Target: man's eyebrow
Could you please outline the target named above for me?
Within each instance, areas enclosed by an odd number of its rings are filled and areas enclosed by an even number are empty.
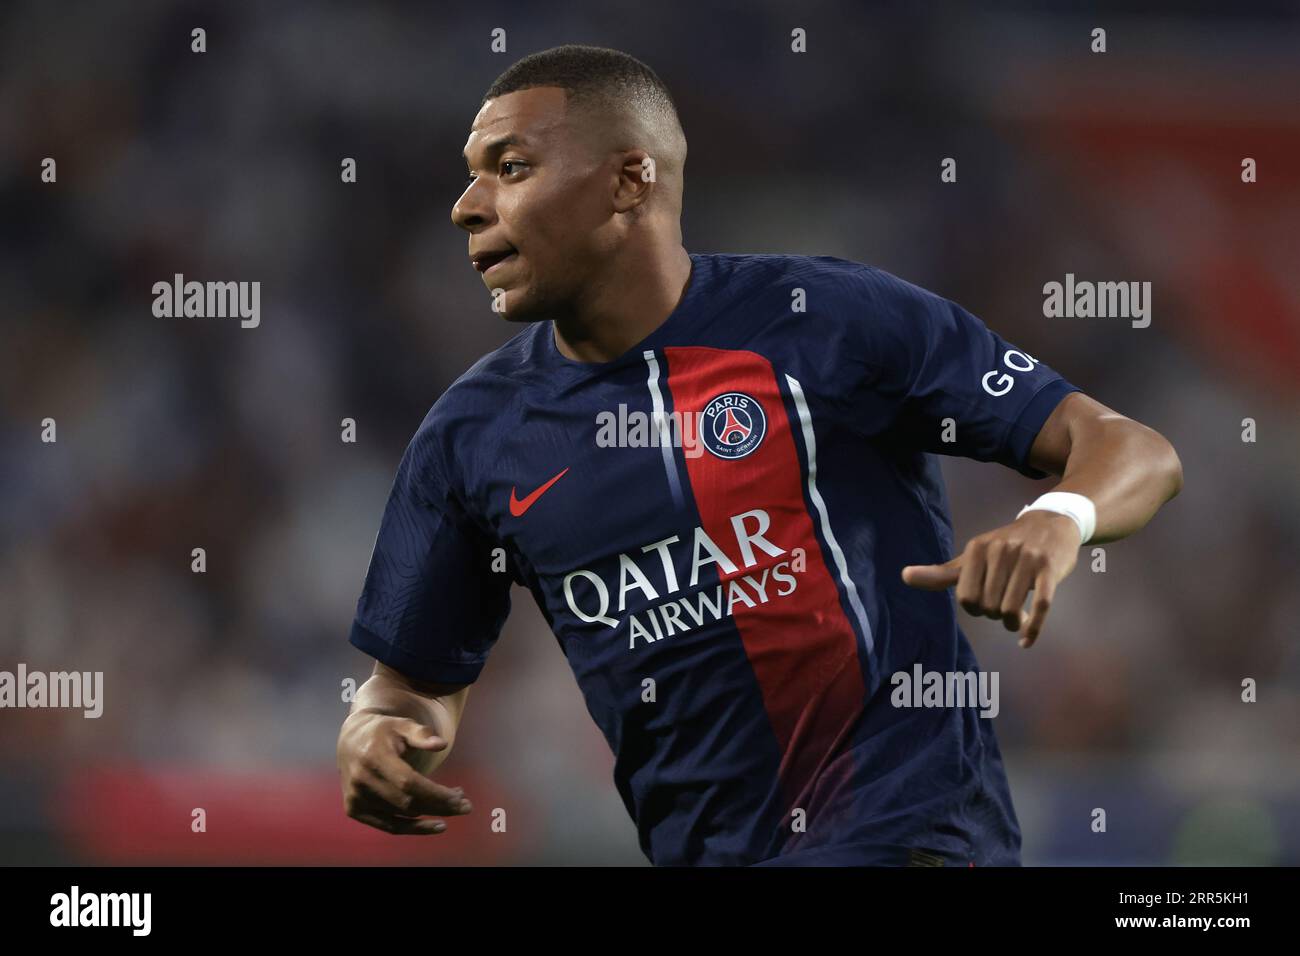
[[[508,147],[512,145],[524,146],[528,145],[528,141],[523,137],[514,133],[508,133],[487,142],[482,149],[486,160]],[[469,160],[467,153],[463,152],[462,155],[468,166]]]

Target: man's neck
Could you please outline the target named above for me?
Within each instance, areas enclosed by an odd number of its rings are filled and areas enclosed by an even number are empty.
[[[554,320],[556,346],[561,355],[573,361],[597,363],[607,362],[619,357],[648,336],[668,318],[682,298],[691,278],[692,264],[687,251],[679,244],[646,267],[646,262],[628,257],[624,268],[615,270],[580,311]]]

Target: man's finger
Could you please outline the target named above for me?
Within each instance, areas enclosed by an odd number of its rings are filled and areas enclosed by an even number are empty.
[[[408,746],[431,751],[437,751],[445,749],[448,744],[445,738],[438,735],[432,728],[413,720],[406,720],[396,726],[401,737]]]
[[[386,816],[407,817],[464,815],[473,809],[461,789],[449,790],[415,774],[413,778],[396,782],[372,776],[356,780],[357,803],[361,808]],[[437,790],[435,795],[425,790],[424,783]]]
[[[353,818],[368,825],[394,835],[420,835],[441,833],[447,829],[445,821],[429,819],[418,819],[410,820],[390,817],[370,812],[362,812],[354,815]]]
[[[1041,632],[1050,609],[1054,594],[1055,584],[1050,568],[1044,568],[1035,580],[1034,597],[1029,620],[1024,637],[1020,640],[1020,646],[1026,648],[1032,646]]]
[[[401,811],[410,815],[438,814],[451,815],[467,813],[471,808],[461,789],[443,786],[434,782],[411,767],[397,753],[382,757],[369,767],[373,774],[410,797],[408,808]]]
[[[988,546],[986,567],[980,601],[985,616],[992,618],[1001,618],[1001,605],[1011,571],[1015,565],[1019,547],[1017,544],[994,541]]]
[[[384,782],[374,783],[372,778],[369,782],[356,781],[355,794],[349,804],[352,815],[365,813],[391,820],[413,820],[421,817],[408,808],[412,805],[400,792],[393,789],[391,797],[384,789],[390,786]]]
[[[361,805],[383,814],[416,817],[428,814],[454,815],[461,812],[448,805],[446,809],[429,810],[423,808],[429,805],[421,802],[420,796],[372,772],[366,772],[354,781]],[[452,791],[452,801],[458,804],[463,798],[463,792],[458,788]]]
[[[905,584],[925,590],[943,590],[957,583],[962,565],[962,555],[958,556],[942,564],[905,566],[902,570],[902,578]]]
[[[1022,630],[1026,623],[1028,616],[1023,609],[1034,578],[1035,566],[1019,556],[1012,569],[1003,595],[1001,607],[1002,619],[1005,627],[1014,632]]]
[[[967,547],[965,554],[966,558],[962,565],[954,593],[955,601],[969,614],[978,616],[982,614],[980,604],[986,568],[987,555],[985,546],[978,543]]]
[[[356,816],[363,813],[397,822],[436,818],[442,819],[460,815],[453,813],[432,813],[422,812],[412,804],[402,802],[394,803],[380,796],[373,790],[358,785],[352,798],[347,804],[350,816]]]
[[[404,764],[405,773],[386,778],[413,798],[406,813],[413,815],[458,815],[470,812],[471,804],[459,788],[453,789],[435,783]]]

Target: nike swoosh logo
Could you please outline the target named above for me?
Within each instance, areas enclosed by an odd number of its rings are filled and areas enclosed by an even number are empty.
[[[516,489],[512,487],[509,504],[511,516],[520,517],[548,490],[569,471],[567,467],[522,500],[516,499]]]

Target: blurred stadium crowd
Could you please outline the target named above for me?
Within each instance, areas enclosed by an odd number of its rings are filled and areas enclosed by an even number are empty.
[[[0,862],[645,863],[610,776],[613,760],[529,594],[515,591],[515,612],[469,700],[462,734],[444,774],[483,808],[433,840],[395,840],[343,818],[333,763],[344,679],[364,680],[372,663],[345,641],[385,498],[403,447],[439,393],[473,361],[517,331],[496,317],[449,214],[465,178],[460,152],[483,90],[520,55],[567,41],[617,46],[651,64],[675,93],[690,144],[683,233],[690,251],[828,254],[875,264],[956,301],[1105,404],[1161,430],[1181,452],[1186,489],[1140,534],[1105,546],[1104,574],[1084,549],[1036,649],[1024,653],[996,623],[961,617],[984,668],[1001,671],[1000,737],[1031,863],[1300,863],[1300,298],[1294,230],[1300,218],[1300,66],[1295,12],[1116,14],[1093,21],[1009,4],[915,12],[830,1],[794,16],[775,2],[705,8],[621,1],[551,9],[517,3],[452,18],[420,4],[12,4],[0,20],[0,667],[105,672],[105,711],[97,721],[64,711],[0,710]],[[1049,485],[992,465],[944,459],[958,540],[1006,522]],[[1143,330],[1116,319],[1044,319],[1041,286],[1066,275],[1154,284],[1153,323]],[[262,321],[155,318],[150,287],[175,275],[262,282]],[[1090,29],[1108,28],[1110,53],[1089,53]],[[808,29],[809,53],[788,52],[791,27]],[[958,159],[958,183],[939,183],[940,159]],[[508,811],[508,833],[491,833],[488,807]],[[489,52],[495,26],[507,28],[509,53]],[[1258,160],[1259,182],[1241,183],[1242,157]],[[340,182],[342,158],[357,159],[358,182]],[[207,53],[190,52],[192,28],[207,29]],[[1243,678],[1258,681],[1258,703],[1241,702]],[[40,181],[43,158],[57,159],[57,183]],[[190,572],[194,547],[206,548],[207,573]],[[341,442],[341,419],[356,419],[358,441]],[[56,420],[57,443],[40,442],[42,419]],[[1107,809],[1107,833],[1091,831],[1093,808]],[[1241,441],[1243,418],[1259,423],[1256,443]],[[205,809],[207,833],[192,832],[192,809]]]

